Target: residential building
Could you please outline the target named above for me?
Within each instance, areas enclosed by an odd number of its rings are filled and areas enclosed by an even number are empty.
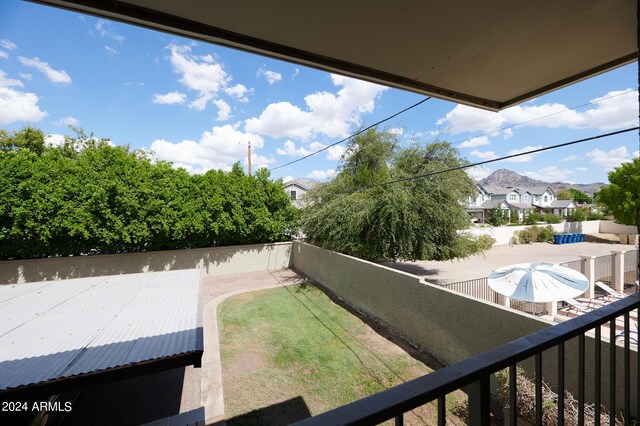
[[[558,200],[555,192],[549,186],[531,187],[499,187],[477,184],[477,196],[468,198],[467,212],[477,221],[484,222],[490,215],[490,211],[494,209],[506,210],[510,221],[513,214],[517,214],[517,218],[520,222],[530,213],[534,211],[540,212],[550,211],[559,216],[566,216],[577,208],[576,203],[570,200]]]
[[[298,207],[298,208],[302,207],[302,198],[306,193],[308,191],[318,184],[318,182],[311,179],[305,178],[297,178],[290,181],[285,182],[284,187],[285,191],[290,197],[294,206]]]

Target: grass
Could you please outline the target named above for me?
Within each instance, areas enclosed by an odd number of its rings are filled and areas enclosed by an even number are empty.
[[[228,299],[219,306],[220,335],[225,411],[228,424],[287,424],[337,407],[428,373],[430,369],[394,344],[379,335],[361,320],[333,302],[322,292],[311,285],[305,284],[243,294]],[[435,404],[429,404],[404,416],[408,424],[431,424],[435,422]],[[447,405],[452,407],[466,397],[461,391],[449,395]],[[451,424],[462,423],[451,414],[449,420]]]

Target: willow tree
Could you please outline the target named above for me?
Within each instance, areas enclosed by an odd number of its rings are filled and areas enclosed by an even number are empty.
[[[351,139],[336,176],[331,181],[317,186],[307,194],[305,207],[302,214],[302,230],[309,241],[325,248],[371,260],[445,260],[468,256],[481,250],[481,244],[462,231],[470,225],[465,208],[467,197],[475,195],[476,185],[464,170],[446,171],[466,164],[448,142],[437,142],[422,146],[418,144],[402,148],[394,134],[372,129]]]

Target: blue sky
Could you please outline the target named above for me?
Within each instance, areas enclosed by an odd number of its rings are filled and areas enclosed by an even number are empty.
[[[75,124],[98,137],[109,137],[115,144],[153,150],[158,159],[171,161],[195,174],[213,168],[228,169],[236,160],[246,164],[246,142],[250,140],[254,148],[253,165],[274,168],[337,141],[424,98],[418,95],[271,59],[106,20],[16,0],[0,2],[0,128],[14,130],[30,125],[43,129],[52,145],[71,132],[67,126]],[[435,98],[385,123],[386,128],[396,132],[403,145],[415,140],[426,143],[438,138],[452,142],[471,163],[638,125],[637,64],[632,64],[494,114]],[[470,172],[479,179],[499,168],[507,168],[540,180],[585,183],[607,180],[607,172],[638,154],[638,132],[629,133],[513,160],[493,163]],[[335,173],[343,150],[340,145],[308,159],[272,172],[272,177],[308,177],[323,180]],[[582,108],[564,111],[582,104]]]

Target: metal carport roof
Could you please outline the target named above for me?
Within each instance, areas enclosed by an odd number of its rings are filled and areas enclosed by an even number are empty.
[[[501,0],[473,1],[437,1],[409,0],[391,1],[335,0],[314,1],[280,0],[276,2],[244,0],[32,0],[41,3],[61,7],[286,60],[487,109],[498,110],[633,61],[637,58],[636,0],[547,0],[525,1]]]
[[[20,391],[52,393],[115,377],[128,377],[136,371],[142,373],[192,364],[199,365],[203,349],[200,299],[202,270],[189,270],[118,275],[0,286],[0,396],[14,395]]]

